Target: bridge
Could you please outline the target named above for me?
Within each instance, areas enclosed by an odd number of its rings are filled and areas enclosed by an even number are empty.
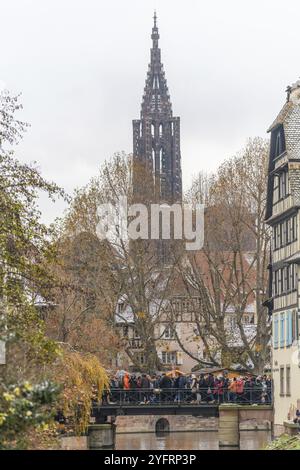
[[[195,393],[190,389],[135,389],[131,390],[117,389],[112,389],[108,392],[104,393],[103,398],[100,402],[94,402],[92,410],[91,421],[88,431],[89,449],[114,448],[116,430],[117,416],[134,416],[151,415],[155,416],[182,415],[197,417],[213,417],[218,419],[219,448],[239,448],[240,431],[246,423],[254,423],[255,430],[271,429],[273,420],[272,389],[265,391],[258,387],[246,388],[239,394],[224,390],[215,393],[207,387],[199,390]]]
[[[191,389],[173,389],[135,389],[131,390],[117,389],[113,389],[103,397],[102,402],[94,402],[92,413],[95,423],[103,423],[107,421],[107,417],[142,415],[187,415],[207,417],[219,417],[219,405],[226,404],[236,405],[240,407],[255,405],[272,405],[272,391],[268,390],[265,394],[260,390],[254,388],[244,389],[243,393],[237,394],[230,393],[226,390],[218,393],[212,393],[208,388],[198,389],[197,393],[193,393]]]

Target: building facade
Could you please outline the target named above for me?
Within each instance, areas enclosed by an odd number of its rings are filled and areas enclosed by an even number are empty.
[[[300,217],[299,213],[300,205],[300,80],[287,89],[287,100],[279,114],[269,129],[271,135],[270,146],[266,221],[272,229],[272,240],[270,274],[270,308],[272,315],[272,365],[274,385],[274,402],[275,414],[274,423],[278,433],[282,428],[284,421],[294,418],[296,409],[300,407],[300,373],[299,350],[299,331],[300,273],[299,269],[300,257],[300,242],[299,231]]]
[[[153,302],[150,309],[153,315],[154,335],[157,354],[164,369],[168,370],[175,367],[185,373],[190,373],[193,368],[198,365],[200,360],[205,362],[209,360],[205,345],[199,333],[198,327],[199,319],[200,298],[196,296],[178,295],[174,294],[171,300],[165,303],[165,307],[158,316],[157,309],[160,302]],[[125,296],[117,304],[115,319],[116,327],[124,346],[124,352],[119,353],[116,366],[137,372],[137,368],[126,353],[128,347],[142,368],[146,361],[143,342],[135,326],[135,318]],[[229,306],[226,312],[226,330],[231,339],[230,344],[232,350],[239,350],[242,346],[242,342],[236,322],[235,308]],[[249,341],[256,333],[256,320],[255,303],[250,303],[246,306],[243,318],[243,330]],[[204,322],[202,327],[212,348],[213,338],[209,339],[209,330],[205,333],[206,326]],[[216,355],[216,360],[221,363],[221,355]]]

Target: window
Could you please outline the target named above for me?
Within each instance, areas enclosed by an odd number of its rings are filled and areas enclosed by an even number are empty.
[[[289,269],[290,268],[286,267],[283,269],[284,277],[284,292],[288,292],[289,290],[289,280],[290,282],[289,275]]]
[[[279,180],[278,193],[279,199],[281,199],[285,198],[288,194],[288,175],[287,171],[282,171],[279,176]]]
[[[278,271],[278,275],[277,279],[278,283],[278,289],[277,287],[278,293],[279,296],[283,291],[282,286],[282,269],[279,269]]]
[[[291,370],[289,365],[287,365],[286,368],[286,395],[289,396],[291,395],[291,374],[290,372]]]
[[[285,141],[284,130],[282,125],[280,125],[277,129],[272,132],[271,143],[273,158],[276,158],[282,154],[285,150]]]
[[[272,290],[273,296],[277,296],[277,273],[275,270],[272,277]]]
[[[175,123],[171,122],[171,134],[173,137],[174,133],[174,124]]]
[[[164,330],[163,334],[163,338],[166,339],[174,339],[175,337],[175,333],[174,329],[171,325],[167,325]]]
[[[273,227],[273,243],[274,251],[281,248],[297,240],[297,217],[293,216],[282,222],[278,224]]]
[[[281,153],[280,150],[281,144],[280,133],[278,133],[276,137],[275,150],[275,156],[281,155],[279,154]]]
[[[295,290],[296,289],[297,281],[297,274],[294,263],[293,265],[292,263],[290,266],[290,288],[291,290]]]
[[[280,394],[281,396],[284,395],[284,366],[280,366]]]
[[[123,336],[124,338],[128,337],[128,331],[129,329],[127,325],[123,326]]]
[[[151,124],[151,134],[153,138],[155,135],[155,125],[153,124]]]
[[[297,282],[297,271],[294,264],[279,269],[273,272],[273,280],[272,282],[273,296],[276,296],[288,293],[296,290]]]
[[[135,353],[135,357],[136,357],[138,363],[142,365],[144,365],[146,361],[145,358],[145,354],[143,353]]]
[[[274,177],[273,195],[273,201],[274,203],[278,202],[279,198],[279,177],[280,176],[276,175]]]
[[[291,236],[291,240],[293,241],[297,240],[297,216],[293,216],[292,218],[291,229],[292,234]]]
[[[288,293],[291,289],[291,285],[290,272],[290,266],[287,266],[286,269],[286,290]]]
[[[162,137],[163,133],[163,126],[161,123],[159,126],[159,136]]]
[[[117,313],[120,314],[124,312],[124,303],[120,302],[119,304],[118,302],[117,309]]]
[[[172,352],[167,351],[163,351],[161,354],[162,359],[162,363],[168,365],[166,364],[171,364],[175,365],[176,363],[176,359],[177,357],[176,352],[172,351]]]

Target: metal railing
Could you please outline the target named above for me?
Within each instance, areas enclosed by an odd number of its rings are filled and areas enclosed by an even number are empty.
[[[157,406],[164,405],[198,405],[196,406],[218,405],[224,403],[232,403],[249,405],[254,404],[272,404],[272,389],[268,387],[266,391],[259,387],[244,388],[243,392],[239,393],[234,393],[227,389],[217,390],[207,387],[194,390],[187,388],[177,389],[179,388],[157,389],[153,388],[145,389],[131,389],[129,390],[112,388],[110,391],[103,394],[102,405],[112,405],[121,406],[138,405],[142,406],[153,405]]]

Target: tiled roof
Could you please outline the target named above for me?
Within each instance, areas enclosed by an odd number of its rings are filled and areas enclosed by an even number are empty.
[[[292,103],[292,107],[285,119],[284,126],[285,137],[286,143],[286,147],[288,158],[289,160],[294,159],[300,159],[300,105]]]
[[[289,101],[290,102],[286,102],[274,121],[268,129],[267,133],[268,132],[269,132],[276,127],[284,122],[289,112],[292,108],[293,107],[293,103]]]

